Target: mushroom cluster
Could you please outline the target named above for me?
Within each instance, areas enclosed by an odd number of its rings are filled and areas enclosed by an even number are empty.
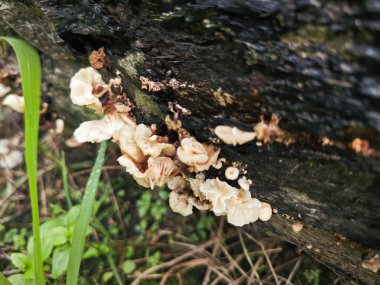
[[[169,205],[174,212],[187,216],[193,213],[193,208],[213,211],[217,216],[226,215],[229,222],[234,225],[241,226],[251,223],[258,219],[268,220],[271,214],[271,210],[268,218],[268,205],[252,197],[249,188],[252,182],[245,177],[239,177],[240,171],[237,167],[229,167],[225,169],[226,179],[231,180],[238,180],[239,189],[218,178],[206,179],[206,173],[210,168],[221,169],[226,160],[218,157],[221,149],[211,144],[200,142],[183,128],[177,113],[172,121],[168,115],[165,121],[168,129],[177,136],[163,136],[157,125],[138,124],[130,112],[132,108],[114,100],[111,107],[102,103],[101,97],[108,92],[107,99],[113,96],[111,89],[117,81],[111,79],[109,84],[105,84],[97,70],[90,67],[81,70],[72,78],[70,86],[72,90],[70,96],[74,104],[87,107],[104,116],[100,119],[81,123],[79,127],[74,131],[74,138],[80,143],[89,142],[96,143],[110,139],[118,145],[122,154],[118,159],[119,164],[125,167],[127,172],[132,175],[136,182],[146,188],[152,189],[166,185],[171,191],[169,195]],[[231,137],[223,140],[234,145],[244,143],[255,138],[257,133],[245,133],[236,128],[224,127],[218,129],[221,133]]]

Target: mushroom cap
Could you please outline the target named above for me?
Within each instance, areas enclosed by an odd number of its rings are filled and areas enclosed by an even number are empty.
[[[225,171],[225,175],[228,180],[236,180],[238,178],[239,174],[239,169],[235,167],[227,167]]]
[[[261,206],[259,214],[259,219],[262,221],[267,221],[271,218],[272,214],[272,209],[270,204],[263,202],[261,202]]]
[[[244,175],[243,177],[241,177],[238,181],[239,186],[244,190],[249,191],[250,186],[252,183],[252,181],[247,179]]]
[[[73,103],[77,105],[83,106],[87,106],[92,109],[93,109],[98,113],[103,113],[102,104],[100,101],[93,93],[93,91],[96,87],[105,85],[105,82],[102,80],[101,75],[98,71],[91,67],[90,67],[80,69],[71,79],[70,84],[71,93],[70,91],[70,97]]]
[[[231,144],[234,146],[238,145],[237,144],[241,145],[253,140],[256,136],[256,132],[246,132],[239,129],[235,127],[226,126],[220,125],[222,126],[217,126],[214,131],[217,136],[225,143],[227,144]]]
[[[145,176],[148,180],[152,190],[155,186],[162,186],[170,180],[179,173],[179,169],[171,158],[167,157],[159,157],[155,158],[151,156],[148,160],[148,167],[145,173]]]
[[[146,160],[146,158],[141,150],[138,146],[134,139],[134,135],[136,130],[136,127],[132,125],[124,125],[120,130],[114,137],[114,141],[118,143],[122,152],[127,154],[135,161],[139,163],[140,163]]]
[[[6,96],[2,104],[11,108],[15,111],[20,113],[24,113],[24,105],[25,105],[24,101],[24,97],[16,95],[17,94],[10,94]]]
[[[228,203],[227,218],[228,222],[236,226],[242,226],[256,221],[259,217],[261,203],[258,199],[252,198],[246,193],[250,193],[244,190],[240,190],[239,195],[243,197],[235,199],[230,200],[237,200],[232,203]]]
[[[292,228],[293,232],[297,233],[301,231],[303,228],[303,223],[298,221],[297,221],[292,224]]]
[[[174,177],[168,181],[167,185],[170,190],[177,191],[183,190],[186,186],[186,180],[181,176],[176,176]]]
[[[180,214],[183,216],[188,216],[192,214],[193,212],[193,205],[189,203],[189,195],[186,193],[182,192],[180,193],[175,191],[171,191],[169,195],[169,205],[171,209],[175,212]]]
[[[202,164],[207,162],[208,160],[208,155],[207,151],[202,144],[198,142],[195,138],[191,137],[187,138],[183,138],[181,142],[181,146],[177,149],[177,155],[180,160],[181,161],[186,164],[189,165],[193,166],[197,164]]]
[[[113,114],[108,114],[103,118],[99,120],[88,121],[81,123],[79,127],[74,131],[74,136],[76,140],[80,143],[88,142],[97,143],[107,140],[111,138],[115,135],[124,127],[125,123],[117,113],[111,113]]]
[[[144,124],[140,124],[136,126],[136,131],[134,135],[134,139],[136,143],[142,151],[144,155],[148,155],[153,157],[157,157],[162,154],[168,156],[175,156],[175,148],[172,144],[168,143],[164,143],[159,141],[161,137],[154,135],[152,130]]]
[[[238,189],[229,185],[229,184],[216,178],[217,179],[208,179],[203,182],[200,186],[199,190],[205,197],[207,199],[212,203],[212,209],[215,215],[222,215],[226,214],[227,206],[227,201],[238,194]]]

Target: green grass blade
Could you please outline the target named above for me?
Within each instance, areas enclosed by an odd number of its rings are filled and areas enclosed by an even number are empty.
[[[70,195],[70,192],[68,184],[67,173],[67,169],[65,157],[65,154],[62,150],[61,155],[61,159],[60,164],[62,179],[64,192],[66,196],[67,204],[69,210],[72,206],[72,203]]]
[[[94,205],[96,193],[101,172],[102,167],[104,163],[106,146],[106,142],[102,142],[100,146],[94,167],[93,168],[85,190],[77,222],[75,226],[71,248],[67,273],[66,285],[78,285],[78,278],[81,260],[82,258],[85,241],[86,233],[89,223],[91,217],[92,211]]]
[[[12,285],[8,279],[0,272],[0,284],[3,285]]]
[[[43,285],[45,284],[42,259],[39,223],[39,210],[38,201],[37,178],[37,158],[38,136],[39,117],[40,97],[41,71],[40,60],[38,52],[33,47],[23,40],[7,37],[3,37],[15,50],[19,65],[22,83],[22,87],[25,103],[24,125],[25,131],[25,158],[29,183],[29,190],[31,203],[34,241],[34,257],[35,279],[36,284]]]

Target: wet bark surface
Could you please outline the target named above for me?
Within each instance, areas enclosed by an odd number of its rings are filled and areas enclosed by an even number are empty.
[[[380,145],[380,2],[376,0],[358,1],[259,0],[246,1],[224,0],[166,1],[91,1],[9,1],[0,1],[0,33],[7,35],[16,35],[29,41],[43,53],[44,79],[44,95],[51,97],[54,109],[66,111],[62,114],[74,125],[80,122],[81,115],[67,103],[69,79],[79,67],[88,64],[86,58],[91,51],[104,46],[112,61],[111,67],[102,71],[105,78],[112,76],[117,68],[122,74],[127,92],[137,106],[136,111],[137,118],[146,122],[162,123],[167,110],[168,102],[176,102],[190,111],[190,115],[182,118],[185,127],[200,140],[207,141],[213,134],[209,129],[221,124],[232,125],[250,131],[261,115],[279,114],[282,118],[280,125],[287,133],[292,143],[287,145],[276,143],[259,146],[253,143],[237,147],[222,146],[222,155],[233,161],[247,163],[249,171],[248,175],[253,181],[253,195],[272,204],[279,214],[269,223],[252,225],[252,230],[262,229],[269,230],[302,247],[322,262],[346,276],[367,284],[380,284],[380,276],[361,267],[362,256],[371,249],[380,250],[380,161],[379,157]],[[350,142],[357,137],[368,140],[375,153],[371,158],[356,154],[349,148]],[[140,75],[165,86],[160,92],[148,92],[140,88]],[[299,233],[293,233],[289,225],[295,220],[302,221],[306,227]],[[322,146],[321,137],[328,137],[335,144]]]

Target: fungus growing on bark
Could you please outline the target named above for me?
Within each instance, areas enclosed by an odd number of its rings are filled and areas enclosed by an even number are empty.
[[[146,158],[141,150],[135,141],[134,136],[136,130],[136,126],[131,124],[127,124],[129,125],[124,125],[120,130],[118,133],[117,131],[115,136],[114,134],[114,142],[118,143],[122,153],[128,154],[133,160],[139,163],[140,163],[146,160]]]
[[[303,228],[303,223],[302,223],[298,221],[296,221],[296,222],[292,224],[292,228],[293,232],[297,233],[301,231]]]
[[[108,66],[109,62],[109,59],[105,52],[103,47],[93,52],[92,52],[89,57],[89,61],[92,67],[96,69],[100,69],[106,66]]]
[[[256,132],[246,132],[239,129],[235,127],[225,126],[217,126],[214,131],[217,136],[225,143],[228,144],[232,144],[233,146],[240,145],[247,143],[250,141],[254,140],[256,136]]]
[[[6,96],[2,104],[9,107],[15,111],[20,113],[24,113],[24,108],[25,104],[24,101],[24,97],[16,95],[17,94],[11,94]]]
[[[144,154],[154,157],[157,157],[162,154],[168,156],[174,156],[176,151],[175,147],[171,144],[167,143],[168,141],[167,137],[162,137],[155,135],[152,129],[143,124],[139,124],[136,128],[136,133],[135,131],[134,138],[136,143]]]
[[[88,121],[81,123],[79,127],[74,131],[74,136],[76,140],[80,143],[88,142],[97,143],[110,139],[120,131],[124,127],[125,123],[121,116],[116,113],[112,113],[110,114],[106,114],[105,117],[99,120]]]
[[[227,183],[219,180],[219,178],[214,179],[208,179],[200,185],[200,191],[205,197],[207,199],[211,202],[212,206],[212,211],[217,215],[225,215],[227,212],[227,201],[233,197],[237,195],[239,190],[236,188],[231,186]]]
[[[249,188],[252,183],[252,181],[247,179],[244,175],[243,177],[241,177],[238,181],[239,186],[244,190],[249,191]]]
[[[141,76],[140,77],[140,81],[142,85],[141,88],[144,89],[148,89],[148,91],[153,92],[157,92],[161,90],[164,86],[162,83],[158,82],[156,82],[152,81],[145,77]]]
[[[237,196],[232,199],[227,200],[227,218],[228,222],[236,226],[242,226],[256,221],[259,217],[261,203],[258,199],[252,198],[250,192],[243,190],[239,190]]]
[[[189,197],[188,193],[184,192],[181,192],[171,191],[169,195],[169,205],[173,212],[179,213],[183,216],[188,216],[192,214],[193,212],[193,206],[189,201]]]
[[[271,218],[272,214],[272,209],[270,204],[263,202],[261,202],[261,205],[259,215],[259,219],[262,221],[267,221]]]
[[[153,189],[155,185],[160,187],[165,185],[170,180],[179,173],[179,170],[174,162],[171,158],[167,157],[159,157],[155,158],[151,156],[148,160],[148,168],[145,173],[145,177],[149,182],[150,188]]]
[[[225,175],[228,180],[236,180],[238,178],[239,174],[239,169],[235,167],[227,167],[225,171]]]
[[[265,143],[276,141],[281,142],[283,138],[285,132],[281,130],[278,125],[280,118],[278,115],[273,113],[271,117],[271,121],[267,124],[262,116],[260,118],[260,122],[254,126],[254,130],[257,134],[257,139],[262,141]]]
[[[70,96],[71,99],[74,104],[82,106],[86,106],[91,109],[95,110],[96,113],[101,114],[104,112],[101,101],[99,99],[103,93],[102,92],[106,85],[104,81],[102,80],[101,75],[98,71],[91,67],[87,67],[79,70],[71,79],[70,86],[71,91]]]
[[[193,137],[188,137],[190,138],[185,138],[181,140],[181,144],[177,151],[177,155],[180,161],[189,166],[196,172],[204,171],[209,169],[211,165],[212,165],[216,162],[220,149],[208,144],[202,144]]]
[[[180,120],[176,119],[172,120],[168,114],[165,119],[165,122],[168,129],[171,130],[177,131],[178,130],[182,127],[182,124]]]
[[[181,128],[181,121],[177,118],[181,114],[190,114],[188,110],[176,104],[170,103],[169,108],[175,116],[173,121],[168,115],[165,120],[168,129],[177,132],[177,136],[172,136],[171,139],[178,139],[173,143],[169,143],[169,137],[156,134],[157,129],[156,125],[137,124],[133,116],[129,114],[133,106],[123,99],[120,103],[120,97],[108,101],[104,109],[99,98],[115,83],[122,91],[121,80],[111,80],[109,84],[105,86],[99,73],[92,68],[81,69],[71,80],[71,96],[73,103],[89,107],[100,113],[106,112],[102,119],[82,123],[74,132],[75,142],[99,142],[110,139],[117,143],[122,153],[118,161],[135,180],[141,186],[152,189],[166,185],[172,190],[169,196],[169,204],[173,211],[186,216],[191,214],[194,206],[200,210],[211,210],[217,215],[226,215],[229,222],[237,226],[241,226],[255,221],[259,218],[263,220],[269,220],[271,213],[271,206],[251,197],[249,187],[252,182],[244,176],[237,181],[241,189],[236,188],[218,178],[212,179],[206,179],[205,172],[212,166],[217,169],[221,168],[226,160],[222,158],[218,159],[220,149],[211,144],[198,142],[186,129]],[[234,145],[247,143],[256,137],[256,132],[245,132],[235,127],[219,126],[214,131],[225,143]],[[225,170],[226,179],[235,180],[239,178],[239,173],[246,173],[246,169],[242,168],[241,163],[235,162]],[[160,85],[141,76],[142,84],[151,91],[157,91]]]
[[[355,138],[351,143],[350,146],[353,151],[358,154],[361,154],[365,156],[370,156],[372,153],[373,155],[373,149],[370,148],[368,140],[364,140],[359,138]]]
[[[178,191],[183,190],[186,186],[186,180],[181,176],[175,176],[175,177],[169,180],[167,184],[168,188],[171,190]]]

